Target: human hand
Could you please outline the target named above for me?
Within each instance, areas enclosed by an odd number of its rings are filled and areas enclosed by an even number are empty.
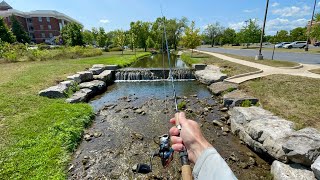
[[[172,147],[175,151],[179,151],[179,152],[184,150],[187,149],[189,160],[195,164],[197,160],[205,149],[212,147],[213,147],[204,137],[201,132],[200,128],[197,122],[190,120],[186,119],[184,112],[177,113],[175,117],[177,117],[180,124],[182,128],[180,133],[177,127],[173,127],[170,129],[170,133],[172,145]],[[176,125],[176,119],[173,118],[169,121],[173,124]]]

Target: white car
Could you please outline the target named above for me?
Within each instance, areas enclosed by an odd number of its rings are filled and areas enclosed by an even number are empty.
[[[276,44],[275,47],[278,48],[283,48],[284,45],[291,44],[290,42],[283,42]]]
[[[296,41],[294,42],[293,42],[289,44],[284,45],[283,48],[291,49],[292,48],[305,48],[307,44],[307,42],[305,41]]]

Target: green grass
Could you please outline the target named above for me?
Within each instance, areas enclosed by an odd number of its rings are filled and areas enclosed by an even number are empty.
[[[66,168],[71,154],[81,139],[84,128],[89,125],[93,116],[93,109],[87,104],[66,104],[63,99],[50,99],[38,96],[40,90],[56,84],[58,82],[64,80],[67,76],[90,67],[94,64],[117,64],[124,66],[136,61],[136,57],[129,52],[125,53],[129,55],[120,56],[121,52],[106,53],[99,57],[81,59],[35,62],[30,62],[8,63],[0,64],[0,171],[0,179],[66,179]],[[149,55],[149,53],[139,53],[137,57]]]
[[[193,54],[191,58],[190,53],[191,52],[186,52],[188,53],[183,53],[181,57],[183,61],[190,65],[192,64],[201,63],[211,65],[215,65],[222,68],[222,72],[226,74],[230,77],[236,75],[252,72],[258,71],[258,69],[246,66],[231,62],[223,60],[213,56],[201,53],[195,52]]]
[[[294,67],[299,65],[298,63],[286,61],[274,60],[267,59],[261,60],[255,60],[255,57],[240,56],[238,55],[229,54],[219,53],[233,58],[239,59],[256,63],[261,64],[262,64],[274,67]]]
[[[320,68],[318,69],[310,70],[310,72],[318,74],[320,74]]]
[[[250,94],[260,99],[260,103],[262,104],[264,108],[288,120],[290,120],[296,123],[296,128],[300,129],[304,127],[309,126],[320,129],[320,87],[320,80],[318,79],[309,78],[297,76],[283,75],[272,75],[259,79],[246,82],[241,85],[240,88],[243,89]]]

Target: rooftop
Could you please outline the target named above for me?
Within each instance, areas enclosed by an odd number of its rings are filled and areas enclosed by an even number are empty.
[[[0,11],[4,10],[13,9],[9,4],[4,1],[3,0],[0,4]]]

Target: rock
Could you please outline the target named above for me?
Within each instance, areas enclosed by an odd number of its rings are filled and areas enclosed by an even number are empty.
[[[238,89],[238,85],[233,83],[223,82],[216,82],[218,83],[214,83],[209,86],[208,87],[211,92],[215,95],[217,96],[220,95],[225,92],[230,92],[234,90]]]
[[[254,157],[254,154],[251,152],[247,152],[246,155],[250,157]]]
[[[131,136],[132,139],[137,140],[141,140],[141,142],[144,138],[144,136],[142,134],[138,133],[132,133]]]
[[[227,107],[224,107],[220,109],[221,112],[225,112],[229,110]]]
[[[250,104],[256,104],[260,101],[258,99],[248,95],[242,91],[241,90],[238,90],[234,91],[224,95],[223,98],[223,103],[225,107],[228,107],[241,106],[242,102],[248,100],[252,103]]]
[[[223,132],[222,134],[223,136],[227,136],[229,134],[227,132]]]
[[[256,161],[253,157],[249,157],[248,165],[251,166],[251,167],[256,165]]]
[[[100,132],[96,132],[92,135],[96,138],[103,136],[102,135],[102,133]]]
[[[87,141],[91,141],[92,139],[91,135],[87,134],[85,136],[84,134],[84,139]]]
[[[39,95],[42,96],[50,98],[64,98],[68,95],[66,94],[69,89],[69,87],[63,84],[59,84],[59,85],[54,86],[47,89],[43,90],[39,92]]]
[[[90,68],[89,71],[92,72],[93,75],[98,75],[102,73],[105,69],[104,67],[102,68]]]
[[[196,70],[196,71],[203,70],[208,66],[205,64],[192,64],[192,68]]]
[[[64,81],[59,83],[59,85],[63,86],[70,87],[75,84],[75,81],[70,80],[68,81]]]
[[[117,65],[107,65],[105,68],[105,70],[114,70],[112,71],[117,70],[119,69],[119,66]]]
[[[227,132],[226,133],[230,132],[230,129],[226,126],[225,126],[221,128],[223,132]]]
[[[186,109],[185,111],[189,113],[193,113],[193,110],[191,109]]]
[[[84,102],[88,101],[90,97],[92,94],[92,90],[90,89],[84,88],[86,89],[81,89],[72,95],[70,98],[66,99],[66,102],[71,103],[75,103]]]
[[[195,72],[195,76],[198,80],[204,84],[209,85],[213,83],[222,81],[227,78],[227,75],[220,72],[220,68],[212,65],[208,65],[204,70],[197,71]]]
[[[205,112],[209,112],[209,109],[208,108],[204,108],[204,110]]]
[[[213,120],[212,123],[216,126],[223,127],[224,126],[224,122],[223,124],[222,122],[217,120]]]
[[[68,76],[67,79],[73,81],[77,83],[81,83],[82,82],[80,76],[80,74],[73,74],[75,75]]]
[[[312,171],[309,170],[305,167],[298,164],[285,164],[278,161],[274,161],[272,164],[271,169],[271,174],[273,175],[274,179],[275,180],[316,180]]]
[[[288,139],[283,145],[283,149],[287,156],[292,162],[301,164],[310,167],[313,162],[319,157],[320,153],[320,132],[313,128],[306,128],[292,133]]]
[[[86,89],[91,89],[93,94],[96,94],[102,92],[106,87],[106,83],[102,81],[98,80],[94,80],[92,81],[79,84],[79,86],[81,89],[88,88]]]
[[[136,108],[135,113],[140,114],[142,114],[144,111],[141,109],[137,109]]]
[[[232,153],[229,157],[229,159],[235,162],[238,162],[239,160],[239,158],[234,154],[236,153]]]
[[[102,64],[95,64],[91,67],[94,68],[106,68],[106,65]]]
[[[311,165],[311,168],[314,173],[315,177],[318,179],[320,179],[320,157],[318,157],[315,162]]]
[[[191,97],[197,97],[197,94],[193,94],[195,95],[191,95]]]
[[[100,80],[106,82],[112,82],[112,71],[110,70],[106,70],[104,71],[100,74],[98,75],[94,75],[94,79],[96,80]]]

